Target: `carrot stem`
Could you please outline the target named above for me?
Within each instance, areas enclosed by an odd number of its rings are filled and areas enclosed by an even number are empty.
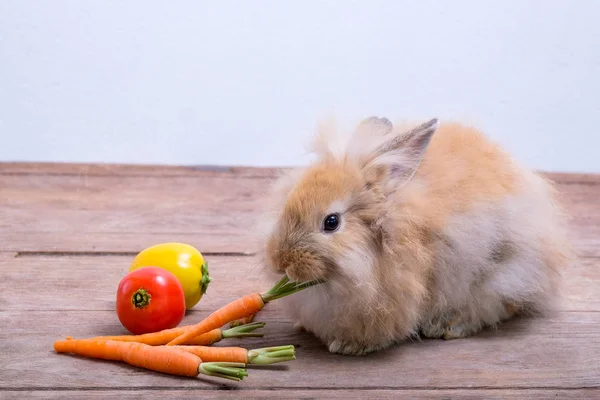
[[[232,328],[222,331],[222,339],[229,338],[254,337],[263,337],[265,333],[255,333],[254,330],[262,328],[267,324],[263,322],[255,322],[247,324],[236,326]]]
[[[174,348],[191,353],[208,362],[238,362],[246,364],[267,365],[287,361],[295,360],[295,349],[293,345],[281,346],[248,350],[241,347],[225,347],[197,346],[182,345],[178,346],[164,346],[162,347]]]
[[[248,364],[261,365],[266,365],[288,361],[295,360],[295,347],[291,344],[286,346],[281,346],[248,350]]]
[[[276,283],[271,290],[279,290],[280,287],[285,284],[289,283],[289,277],[286,275],[285,275],[277,282]]]
[[[207,317],[197,324],[184,327],[184,331],[176,337],[167,343],[168,346],[181,345],[186,343],[196,336],[200,335],[235,320],[249,316],[258,313],[268,302],[294,293],[323,282],[319,280],[303,283],[290,282],[288,277],[285,274],[270,290],[262,294],[258,293],[254,293],[244,296],[233,301],[213,312]]]
[[[284,275],[270,290],[260,295],[265,303],[269,302],[273,300],[281,298],[292,294],[323,282],[322,280],[317,280],[303,283],[291,282],[287,276],[288,275]]]
[[[245,369],[246,365],[243,363],[225,362],[202,362],[199,367],[199,373],[201,374],[223,378],[238,381],[249,375]]]

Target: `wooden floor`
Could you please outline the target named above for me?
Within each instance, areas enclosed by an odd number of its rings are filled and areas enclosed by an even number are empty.
[[[409,342],[390,350],[359,358],[333,355],[308,334],[296,333],[272,302],[260,316],[266,323],[266,338],[227,343],[252,347],[286,344],[297,345],[297,361],[268,368],[252,368],[248,379],[234,384],[213,379],[184,379],[147,372],[125,365],[54,354],[52,342],[68,335],[76,337],[125,333],[114,312],[115,289],[134,255],[144,247],[164,241],[182,241],[195,245],[206,255],[214,279],[205,298],[186,317],[184,323],[198,321],[206,314],[238,296],[269,286],[257,275],[252,228],[273,171],[268,169],[29,164],[0,164],[0,399],[47,398],[193,398],[331,398],[446,398],[583,399],[600,398],[600,199],[600,175],[550,174],[557,183],[564,203],[573,217],[573,237],[582,260],[564,274],[566,286],[559,312],[551,318],[510,322],[471,338],[453,341],[431,340]]]

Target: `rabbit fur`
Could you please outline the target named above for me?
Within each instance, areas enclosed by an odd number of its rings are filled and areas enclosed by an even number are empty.
[[[472,335],[484,328],[521,314],[542,314],[552,309],[559,298],[561,273],[567,267],[572,255],[566,232],[566,215],[558,202],[554,187],[548,180],[520,165],[498,146],[473,127],[451,122],[442,124],[436,118],[418,126],[395,126],[386,118],[371,117],[365,120],[346,138],[340,136],[333,124],[323,125],[312,142],[312,150],[317,158],[310,165],[285,172],[277,181],[269,197],[268,218],[260,255],[267,272],[274,277],[286,273],[290,279],[300,281],[324,279],[323,283],[277,301],[298,326],[314,334],[334,353],[360,355],[386,348],[411,337],[455,339]],[[339,227],[333,232],[324,231],[323,220],[332,213],[339,217]]]

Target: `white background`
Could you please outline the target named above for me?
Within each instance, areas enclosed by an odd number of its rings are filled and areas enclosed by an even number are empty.
[[[62,1],[1,0],[0,9],[0,161],[58,161],[187,164],[291,165],[306,162],[304,146],[320,118],[332,113],[349,124],[371,114],[418,120],[435,116],[476,124],[528,166],[545,170],[600,172],[600,1],[566,0],[340,1]]]

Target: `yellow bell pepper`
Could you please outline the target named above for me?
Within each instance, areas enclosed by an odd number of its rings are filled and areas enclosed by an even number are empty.
[[[205,293],[211,280],[208,271],[208,266],[202,255],[197,249],[190,245],[182,243],[171,242],[158,244],[147,248],[141,251],[134,259],[130,267],[129,272],[139,268],[150,266],[158,267],[168,270],[176,276],[180,282],[183,288],[185,297],[186,309],[190,309],[196,305]]]

